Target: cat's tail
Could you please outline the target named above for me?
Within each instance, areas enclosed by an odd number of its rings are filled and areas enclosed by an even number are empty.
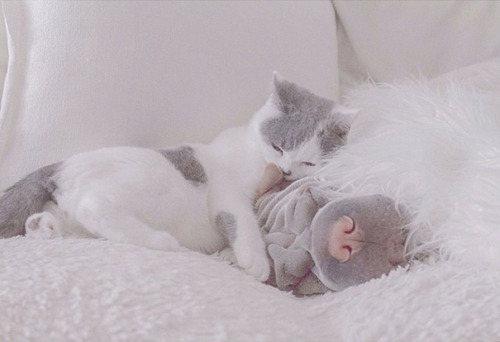
[[[54,178],[58,171],[61,163],[56,163],[41,168],[35,171],[8,188],[0,198],[0,238],[6,238],[25,234],[25,222],[29,216],[42,211],[45,204],[52,199],[53,193],[57,187]]]

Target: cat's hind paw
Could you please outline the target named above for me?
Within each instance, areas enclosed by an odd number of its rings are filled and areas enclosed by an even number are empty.
[[[167,251],[176,252],[188,250],[185,247],[181,246],[177,239],[167,232],[163,231],[153,231],[148,234],[149,236],[139,243],[150,249]]]
[[[59,232],[60,230],[60,223],[58,219],[52,214],[48,212],[43,212],[41,213],[34,214],[27,218],[25,225],[26,236],[31,238],[40,239],[51,239],[60,236]]]

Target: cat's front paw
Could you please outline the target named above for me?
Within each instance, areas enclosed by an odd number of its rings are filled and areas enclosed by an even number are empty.
[[[235,255],[239,266],[245,270],[247,274],[252,276],[261,282],[265,282],[269,278],[270,272],[270,264],[266,253],[264,249],[261,250],[256,248],[252,249],[248,248],[248,246],[244,246],[246,247],[240,248],[234,247]]]

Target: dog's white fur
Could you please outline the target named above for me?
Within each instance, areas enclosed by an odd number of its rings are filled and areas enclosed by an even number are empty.
[[[414,216],[409,230],[408,249],[411,254],[437,255],[473,262],[492,262],[496,264],[500,256],[500,87],[481,91],[456,77],[433,82],[415,79],[397,84],[367,84],[358,88],[348,95],[348,104],[361,109],[360,114],[351,127],[347,145],[333,159],[323,173],[348,194],[380,193],[390,196],[407,205]]]

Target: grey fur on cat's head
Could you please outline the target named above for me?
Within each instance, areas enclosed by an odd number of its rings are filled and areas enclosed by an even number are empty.
[[[278,165],[289,180],[298,179],[313,174],[321,168],[336,149],[344,144],[344,140],[353,117],[353,112],[345,109],[332,101],[315,95],[306,89],[284,79],[275,72],[273,76],[271,95],[266,103],[253,117],[252,126],[266,162]]]

